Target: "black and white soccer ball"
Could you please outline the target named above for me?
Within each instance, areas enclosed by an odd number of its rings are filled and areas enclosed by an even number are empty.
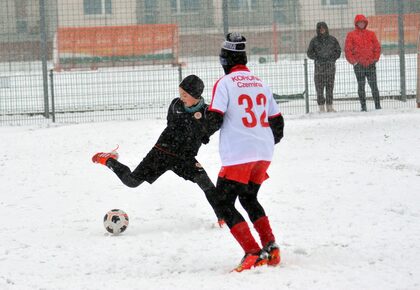
[[[127,229],[129,223],[129,219],[127,213],[126,214],[123,210],[117,209],[113,209],[109,211],[108,211],[104,217],[103,223],[106,230],[110,233],[114,235],[117,235],[123,232]]]

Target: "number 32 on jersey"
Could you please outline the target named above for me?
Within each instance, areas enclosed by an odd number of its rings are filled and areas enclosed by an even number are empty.
[[[257,127],[258,123],[263,127],[269,127],[269,123],[266,120],[267,114],[265,110],[265,106],[267,102],[267,97],[263,94],[258,94],[256,98],[256,105],[250,96],[245,94],[241,94],[238,99],[238,103],[240,106],[244,106],[244,109],[247,115],[247,116],[242,118],[242,121],[245,127],[250,128]],[[256,114],[254,111],[254,106],[263,106],[264,108],[260,116],[256,116]]]

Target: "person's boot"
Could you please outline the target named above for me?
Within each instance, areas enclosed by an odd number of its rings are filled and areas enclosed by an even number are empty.
[[[375,100],[375,109],[377,110],[381,109],[381,106],[379,100]]]
[[[278,245],[273,241],[264,246],[262,250],[267,252],[268,254],[268,260],[267,264],[270,266],[275,266],[279,264],[280,264],[281,259],[280,254],[280,250]]]
[[[319,112],[324,113],[325,111],[325,106],[323,105],[319,105]]]
[[[112,158],[116,160],[118,159],[119,155],[117,151],[116,151],[118,148],[120,146],[116,146],[118,147],[116,148],[110,152],[109,153],[103,152],[96,153],[92,158],[92,162],[97,163],[104,165],[106,165],[106,163],[108,160],[108,159]]]
[[[362,104],[361,107],[361,111],[363,112],[367,112],[367,109],[366,104]]]
[[[244,270],[248,270],[254,267],[257,267],[265,265],[268,263],[269,253],[263,250],[261,250],[257,253],[253,254],[249,253],[244,256],[238,266],[233,269],[232,271],[241,272]]]
[[[332,104],[328,104],[326,105],[327,109],[327,112],[336,112],[336,109],[335,111]]]
[[[241,246],[246,254],[242,259],[239,265],[232,270],[233,271],[240,272],[244,270],[251,269],[252,267],[261,266],[267,264],[268,260],[268,256],[267,252],[261,250],[260,246],[256,242],[250,231],[248,224],[245,221],[238,223],[231,228],[231,233]]]
[[[268,260],[267,264],[273,266],[274,266],[280,263],[280,250],[278,246],[275,242],[275,238],[272,232],[268,217],[264,216],[254,222],[254,229],[258,232],[263,248],[262,250],[267,252],[268,256]]]

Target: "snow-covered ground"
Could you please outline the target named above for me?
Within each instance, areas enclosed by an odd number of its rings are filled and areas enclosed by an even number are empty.
[[[91,163],[91,156],[98,151],[109,150],[120,144],[120,160],[134,168],[153,145],[165,124],[165,120],[150,120],[85,124],[0,127],[0,178],[1,182],[0,217],[6,223],[0,227],[0,289],[10,290],[61,289],[329,289],[420,289],[420,114],[419,109],[386,110],[363,113],[336,113],[286,117],[285,139],[276,147],[274,160],[269,170],[271,178],[261,187],[260,198],[271,220],[272,226],[282,250],[282,264],[278,267],[263,267],[240,273],[228,273],[242,258],[243,253],[226,228],[214,228],[215,216],[198,186],[179,178],[169,171],[152,185],[144,184],[134,190],[124,186],[108,168]],[[126,232],[119,236],[109,236],[103,227],[102,219],[107,210],[120,207],[129,214],[130,224]],[[218,156],[218,135],[214,135],[209,144],[201,148],[198,158],[215,181],[220,164]]]

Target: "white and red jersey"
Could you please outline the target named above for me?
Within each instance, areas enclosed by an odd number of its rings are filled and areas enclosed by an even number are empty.
[[[220,130],[220,138],[219,151],[223,167],[224,166],[234,165],[261,160],[271,161],[274,149],[274,137],[267,118],[276,116],[280,114],[278,106],[274,99],[270,88],[259,78],[250,72],[246,66],[242,65],[237,65],[232,69],[230,74],[224,76],[217,81],[213,88],[212,99],[209,110],[223,114],[223,123]]]

